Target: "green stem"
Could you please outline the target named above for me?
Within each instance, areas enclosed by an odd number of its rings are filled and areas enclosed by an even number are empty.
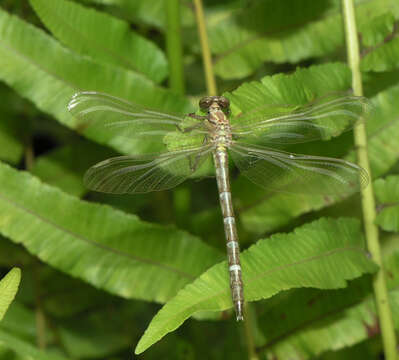
[[[375,275],[373,279],[373,288],[380,325],[385,355],[386,360],[397,360],[395,331],[389,302],[384,270],[382,260],[379,238],[378,228],[375,223],[376,214],[373,188],[371,184],[361,191],[364,225],[368,249],[373,259],[379,266],[379,270]],[[343,13],[344,17],[347,49],[348,57],[348,61],[352,71],[352,85],[355,95],[362,96],[363,94],[361,73],[359,67],[360,59],[354,5],[352,0],[342,0]],[[362,167],[371,175],[368,154],[366,129],[364,123],[360,123],[354,130],[354,137],[357,150],[358,163]]]
[[[166,35],[167,51],[169,63],[169,86],[172,90],[181,95],[185,94],[184,73],[181,30],[180,13],[180,0],[169,0],[166,2],[167,12],[167,33]],[[187,213],[190,206],[190,194],[185,188],[180,188],[173,191],[173,196],[175,211],[177,219],[177,224],[181,226],[182,215]],[[182,204],[180,200],[183,195],[186,201]]]
[[[31,171],[32,167],[33,169],[34,161],[34,152],[31,138],[26,141],[25,152],[25,167],[27,171]]]
[[[46,320],[43,308],[42,300],[41,296],[40,271],[40,267],[39,263],[33,263],[33,276],[35,295],[35,313],[36,323],[37,345],[40,350],[45,350],[47,345],[46,338]]]
[[[255,341],[254,336],[255,331],[256,331],[254,323],[255,319],[255,315],[251,305],[250,303],[246,303],[245,306],[245,320],[243,326],[244,326],[244,330],[247,348],[248,355],[248,359],[251,360],[259,360],[259,357],[256,351]]]
[[[183,56],[181,35],[180,12],[180,0],[166,0],[167,22],[166,44],[169,63],[169,85],[172,90],[179,94],[184,94],[185,90],[184,77]]]
[[[209,46],[208,40],[205,23],[205,19],[201,0],[194,0],[196,18],[197,20],[198,31],[201,45],[203,60],[205,71],[207,90],[208,95],[217,95],[217,88],[213,68],[211,54]]]

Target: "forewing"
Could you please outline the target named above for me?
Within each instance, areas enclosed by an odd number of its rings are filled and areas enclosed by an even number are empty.
[[[175,187],[186,179],[197,170],[212,151],[212,147],[208,145],[200,148],[143,156],[123,156],[111,158],[95,165],[88,170],[84,177],[84,182],[87,187],[92,190],[101,192],[118,194],[129,193],[144,193],[152,191],[165,190]]]
[[[235,143],[230,149],[233,160],[244,176],[248,178],[256,184],[264,188],[279,191],[295,193],[322,194],[343,194],[356,191],[368,185],[368,176],[365,170],[355,164],[341,159],[295,154],[275,150],[257,146]]]
[[[131,139],[135,137],[164,136],[171,132],[181,132],[188,127],[197,126],[193,130],[186,134],[186,136],[197,134],[204,131],[200,123],[196,120],[184,115],[180,115],[148,109],[140,105],[131,103],[119,98],[97,92],[79,92],[73,96],[67,108],[77,120],[76,126],[79,131],[89,135],[91,133],[99,132],[103,133],[105,137],[117,137],[121,136],[125,138]]]
[[[320,98],[302,107],[279,107],[279,113],[273,115],[271,108],[263,107],[233,119],[233,133],[236,139],[245,142],[260,142],[274,144],[290,144],[299,143],[322,139],[326,140],[339,135],[343,132],[349,130],[365,117],[371,110],[372,106],[367,98],[339,93],[334,93]]]

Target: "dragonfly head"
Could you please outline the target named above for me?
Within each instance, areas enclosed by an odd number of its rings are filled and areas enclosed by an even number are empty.
[[[202,98],[199,102],[199,106],[202,111],[207,112],[219,110],[226,111],[228,112],[229,110],[230,103],[228,99],[222,96],[209,96]]]

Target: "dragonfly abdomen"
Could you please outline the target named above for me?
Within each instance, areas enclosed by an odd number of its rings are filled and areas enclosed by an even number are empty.
[[[242,274],[239,253],[240,255],[238,237],[230,188],[228,169],[228,156],[227,151],[218,145],[218,146],[214,153],[214,159],[216,171],[216,175],[221,208],[223,216],[227,250],[230,279],[230,283],[232,298],[236,313],[237,320],[243,320],[243,312],[244,300]]]

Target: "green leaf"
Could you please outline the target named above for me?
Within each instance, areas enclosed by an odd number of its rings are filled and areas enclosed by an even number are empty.
[[[399,63],[397,59],[397,55],[399,51],[398,32],[398,28],[395,24],[395,17],[391,12],[387,12],[370,20],[369,23],[364,24],[362,32],[362,42],[367,48],[363,52],[362,60],[360,65],[363,71],[376,71],[380,72],[393,70],[397,68]]]
[[[35,263],[35,276],[31,277],[33,272],[26,269],[24,279],[19,295],[19,301],[14,301],[0,325],[0,329],[13,334],[35,345],[37,341],[36,324],[35,297],[31,298],[23,297],[23,293],[30,289],[33,281],[39,278],[45,295],[41,299],[41,308],[45,315],[47,324],[51,323],[52,327],[47,327],[45,331],[47,348],[54,352],[55,348],[75,359],[86,359],[93,358],[110,359],[112,354],[123,351],[130,351],[132,340],[138,338],[142,330],[137,324],[141,322],[144,314],[153,312],[154,304],[137,301],[129,301],[109,295],[82,282],[44,265],[39,265]],[[30,290],[36,291],[36,287]]]
[[[11,92],[8,87],[3,84],[0,84],[0,97],[2,100],[0,103],[0,159],[13,164],[17,164],[22,158],[24,147],[23,135],[26,128],[26,122],[21,120],[21,109],[27,109],[15,93]]]
[[[241,111],[249,111],[260,104],[290,104],[299,105],[330,92],[347,90],[351,83],[350,71],[345,64],[336,63],[309,67],[305,69],[299,69],[291,75],[280,74],[265,77],[259,82],[246,83],[228,95],[233,105]],[[233,195],[237,194],[239,198],[237,205],[239,215],[242,223],[247,230],[260,234],[286,224],[293,218],[305,212],[321,208],[333,203],[336,199],[330,196],[277,193],[271,193],[255,187],[246,180],[240,179],[233,184]],[[328,142],[321,142],[323,148],[327,146]],[[324,155],[308,151],[306,152],[315,155]],[[295,147],[289,150],[295,153]]]
[[[88,2],[106,5],[113,6],[113,11],[116,7],[118,9],[117,13],[130,19],[136,23],[143,23],[163,29],[166,27],[166,15],[165,2],[168,0],[137,0],[133,1],[125,0],[85,0]],[[182,3],[181,10],[181,21],[183,26],[192,25],[194,24],[194,15],[189,3]]]
[[[124,302],[124,299],[119,299],[101,290],[97,289],[82,281],[55,270],[50,267],[43,266],[40,270],[39,274],[41,283],[45,284],[46,290],[50,295],[42,299],[42,305],[45,312],[50,316],[59,319],[77,318],[82,315],[89,312],[93,313],[93,309],[99,310],[103,308],[110,308],[110,305],[115,306],[120,302]],[[143,302],[135,302],[135,304],[147,304]],[[30,303],[35,302],[33,298]]]
[[[75,359],[88,358],[106,358],[113,354],[128,348],[131,344],[132,335],[138,336],[137,331],[134,326],[127,327],[126,320],[128,317],[133,322],[138,320],[138,316],[133,317],[132,313],[121,307],[110,312],[106,309],[84,316],[80,315],[65,322],[59,332],[62,342],[67,349],[71,357]],[[107,326],[100,326],[103,324],[107,324]],[[130,330],[130,335],[127,331]]]
[[[2,320],[9,306],[13,301],[18,289],[21,278],[21,270],[18,268],[14,268],[10,270],[6,276],[0,280],[0,321]]]
[[[399,135],[399,109],[396,104],[397,98],[399,95],[399,85],[395,85],[380,93],[371,99],[374,106],[374,111],[367,121],[368,146],[369,158],[372,174],[374,178],[378,178],[388,171],[398,160],[399,154],[395,148],[396,140]],[[356,156],[353,150],[347,160],[355,161]]]
[[[23,305],[17,299],[10,308],[3,320],[0,324],[0,329],[8,333],[16,334],[17,336],[26,340],[33,344],[35,343],[37,337],[36,330],[37,332],[36,323],[35,312],[27,307]],[[23,284],[21,284],[21,289],[22,291]],[[30,305],[34,306],[34,302]],[[24,279],[25,282],[25,276]]]
[[[43,261],[68,274],[82,279],[94,286],[123,297],[163,302],[175,295],[178,290],[220,259],[222,255],[189,234],[171,227],[165,227],[140,221],[136,216],[124,214],[107,206],[87,203],[42,183],[27,173],[14,170],[8,166],[0,164],[0,232],[14,242],[21,243],[32,253]]]
[[[28,360],[26,357],[20,356],[11,350],[1,345],[0,346],[0,360]]]
[[[133,72],[95,62],[86,57],[79,56],[66,49],[53,39],[40,30],[15,17],[8,14],[0,9],[0,78],[12,87],[21,95],[29,99],[41,110],[52,115],[63,124],[73,129],[78,124],[67,111],[67,105],[73,94],[79,90],[88,90],[105,92],[137,103],[155,108],[173,111],[189,112],[191,106],[188,101],[162,88],[154,86],[152,82]],[[148,140],[140,143],[126,141],[115,137],[107,138],[102,134],[91,134],[92,139],[102,144],[107,144],[122,153],[138,152],[137,147],[149,146]]]
[[[338,91],[345,91],[349,89],[351,76],[349,68],[345,64],[339,63],[331,63],[327,64],[315,66],[304,69],[299,68],[292,74],[287,75],[282,73],[271,76],[265,76],[260,81],[256,81],[245,83],[232,92],[227,94],[234,106],[238,107],[240,111],[250,111],[262,105],[302,105],[326,93]]]
[[[350,309],[361,302],[371,293],[370,277],[363,277],[349,283],[348,287],[344,289],[323,291],[315,289],[296,289],[278,296],[262,306],[262,313],[257,319],[261,331],[265,338],[259,347],[266,354],[277,353],[279,358],[300,359],[305,359],[316,357],[326,350],[342,348],[346,344],[353,344],[364,338],[364,325],[359,326],[358,317],[350,313]],[[368,323],[373,321],[371,314],[362,314],[364,321]],[[344,324],[352,329],[350,331],[336,331]],[[320,330],[320,335],[316,336],[316,329]],[[293,346],[287,347],[288,342]]]
[[[250,75],[265,62],[269,61],[277,63],[296,63],[305,59],[329,55],[344,47],[344,40],[340,6],[340,1],[320,1],[304,0],[292,2],[288,1],[269,1],[255,2],[249,9],[239,10],[224,18],[219,22],[208,27],[208,31],[212,50],[215,55],[215,72],[224,79],[242,78]],[[397,18],[399,14],[399,4],[394,0],[374,0],[365,2],[360,2],[356,8],[357,19],[360,27],[370,21],[370,14],[376,16],[386,12],[388,7]]]
[[[383,41],[387,36],[393,32],[395,17],[390,11],[381,15],[373,17],[368,23],[364,23],[361,29],[359,29],[362,35],[361,39],[363,46],[367,46],[369,47],[374,46]]]
[[[346,289],[330,291],[322,291],[310,289],[298,289],[286,294],[282,294],[262,307],[262,315],[257,319],[265,339],[261,347],[266,354],[273,354],[279,358],[296,360],[313,359],[327,350],[336,350],[356,344],[378,334],[377,315],[370,276],[352,281]],[[396,274],[399,270],[399,256],[398,237],[384,242],[383,254],[384,266],[388,276],[389,298],[396,330],[399,328],[399,278]]]
[[[382,348],[381,343],[379,337],[373,337],[351,347],[346,347],[338,351],[334,351],[334,350],[327,352],[320,357],[319,356],[319,360],[355,360],[374,359],[378,359],[378,358],[382,352]]]
[[[320,55],[333,50],[337,45],[336,39],[341,37],[342,30],[337,26],[329,25],[335,29],[330,32],[330,37],[322,36],[317,37],[318,41],[312,41],[315,37],[311,32],[320,31],[320,26],[308,29],[310,24],[328,10],[329,5],[327,1],[319,1],[301,0],[290,4],[290,11],[287,11],[287,1],[266,1],[255,3],[249,9],[239,10],[211,26],[208,30],[212,50],[216,56],[215,63],[215,72],[224,79],[240,78],[250,75],[264,62],[271,61],[279,63],[284,62],[296,62],[309,56]]]
[[[125,349],[128,349],[132,338],[138,336],[138,331],[133,324],[139,319],[139,313],[146,309],[150,305],[143,303],[136,303],[134,307],[130,302],[113,300],[102,306],[97,303],[95,298],[90,307],[75,316],[64,319],[53,318],[46,312],[47,317],[53,322],[57,324],[57,336],[67,354],[74,359],[87,358],[106,358],[112,354]],[[1,324],[0,329],[8,333],[16,334],[21,338],[28,340],[33,343],[36,341],[36,324],[35,311],[30,309],[20,303],[15,302],[10,310]],[[49,328],[45,335],[50,336],[46,343],[51,344],[54,342],[53,333]],[[75,302],[82,299],[75,299],[72,296],[66,301]],[[97,292],[97,300],[102,294]],[[64,305],[61,301],[57,304],[60,306]],[[54,297],[53,292],[48,297]]]
[[[380,210],[377,217],[376,222],[382,229],[386,231],[390,231],[399,232],[399,176],[389,176],[385,179],[379,179],[374,182],[375,193],[379,203],[379,208]]]
[[[310,326],[306,326],[293,336],[289,336],[280,343],[275,346],[271,346],[267,348],[268,352],[282,359],[287,358],[295,360],[310,359],[314,358],[323,352],[329,350],[337,350],[360,342],[379,333],[378,327],[377,316],[373,296],[368,296],[366,299],[355,305],[336,312],[329,316],[328,315],[321,320],[312,322]],[[389,299],[393,313],[393,316],[397,319],[399,315],[399,290],[394,290],[389,292]]]
[[[378,72],[389,71],[399,68],[399,38],[397,33],[394,38],[378,47],[370,52],[365,56],[361,59],[360,67],[362,71],[374,71]]]
[[[31,171],[32,174],[38,177],[43,181],[50,185],[55,186],[68,193],[80,197],[85,194],[88,190],[83,184],[83,175],[88,168],[96,163],[118,154],[104,147],[99,146],[86,141],[81,141],[75,144],[64,146],[37,158]]]
[[[277,75],[263,78],[260,82],[246,83],[231,94],[232,101],[238,108],[246,110],[256,103],[301,103],[311,94],[321,94],[331,91],[338,91],[350,87],[350,74],[346,66],[341,64],[327,64],[298,70],[292,75]],[[288,224],[292,219],[310,211],[318,210],[333,204],[344,198],[341,197],[272,193],[259,189],[255,192],[252,184],[241,179],[233,185],[233,196],[239,197],[237,204],[238,211],[242,223],[247,230],[260,234]],[[399,109],[396,104],[399,96],[399,85],[387,89],[371,99],[374,106],[374,110],[367,120],[369,156],[373,177],[377,178],[386,172],[398,161],[397,140],[399,136]],[[342,148],[341,143],[327,142],[314,142],[306,148],[305,153],[317,155],[337,156],[336,152]],[[321,154],[314,151],[322,150],[329,146],[333,146],[331,154]],[[351,151],[346,158],[352,162],[356,161],[355,151]],[[301,148],[293,148],[289,150],[301,153]]]
[[[4,331],[4,330],[0,329],[0,346],[10,349],[14,350],[18,355],[25,356],[29,359],[40,360],[66,360],[67,358],[57,355],[38,350],[38,349],[26,341],[22,340],[15,336]]]
[[[106,13],[87,8],[79,4],[66,0],[47,1],[43,0],[30,0],[31,5],[45,24],[59,40],[80,54],[91,56],[93,59],[125,68],[137,72],[158,83],[165,79],[168,71],[168,66],[163,52],[154,44],[131,30],[128,23],[111,16]]]
[[[346,286],[347,280],[353,279],[363,274],[375,271],[376,267],[368,257],[363,247],[363,238],[361,234],[359,222],[351,219],[322,219],[313,223],[305,225],[288,234],[276,234],[267,239],[261,240],[242,253],[241,257],[246,301],[252,301],[268,298],[284,290],[299,287],[313,287],[325,289],[341,288]],[[136,354],[141,353],[169,332],[180,326],[186,319],[199,310],[224,310],[232,307],[226,261],[214,266],[203,274],[196,280],[183,289],[157,313],[135,349]]]

